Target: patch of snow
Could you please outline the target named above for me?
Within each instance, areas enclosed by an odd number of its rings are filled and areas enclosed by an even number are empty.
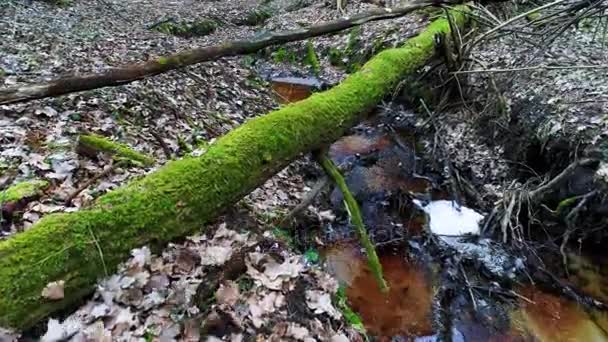
[[[455,236],[467,234],[479,234],[479,222],[483,219],[482,215],[472,209],[462,206],[458,208],[453,201],[443,200],[432,201],[424,206],[419,200],[414,200],[415,204],[429,215],[430,219],[430,228],[433,233],[439,235]]]

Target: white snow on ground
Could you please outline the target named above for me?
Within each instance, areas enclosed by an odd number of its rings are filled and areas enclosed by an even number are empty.
[[[472,209],[462,206],[458,207],[454,201],[442,200],[432,201],[424,206],[420,201],[416,200],[413,202],[430,216],[430,228],[432,232],[438,235],[446,235],[451,236],[467,234],[468,233],[475,234],[479,234],[479,223],[484,216]]]

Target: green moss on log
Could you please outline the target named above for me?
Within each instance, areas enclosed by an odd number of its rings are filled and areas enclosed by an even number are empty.
[[[111,273],[121,261],[128,258],[132,249],[146,244],[164,242],[203,230],[204,224],[260,185],[267,179],[303,153],[320,148],[341,136],[389,93],[405,75],[423,66],[433,53],[433,36],[450,29],[446,20],[436,20],[424,31],[400,48],[385,50],[372,59],[358,72],[349,76],[343,83],[325,92],[317,93],[307,99],[284,107],[267,115],[252,120],[235,129],[210,146],[203,156],[170,162],[155,172],[99,198],[91,208],[73,213],[52,214],[44,217],[28,230],[0,243],[0,326],[23,329],[29,327],[50,314],[70,306],[94,289],[94,285],[103,274],[104,265]],[[53,301],[42,298],[41,293],[48,282],[65,280],[65,299]],[[462,25],[465,16],[455,13],[456,21]]]
[[[20,200],[40,195],[41,192],[48,186],[48,182],[44,180],[28,180],[16,184],[3,191],[0,191],[0,203],[4,203],[20,201]]]
[[[133,150],[127,145],[112,141],[105,137],[93,134],[89,134],[87,135],[80,135],[78,144],[80,149],[86,149],[94,151],[96,153],[101,152],[105,152],[126,160],[142,164],[148,166],[154,165],[154,159],[146,155]]]

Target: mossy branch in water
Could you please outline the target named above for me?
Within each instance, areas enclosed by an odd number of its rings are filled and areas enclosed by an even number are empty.
[[[340,310],[344,317],[347,323],[357,330],[362,334],[366,334],[366,330],[363,324],[361,317],[348,305],[346,291],[344,287],[340,286],[337,292],[333,297],[334,301],[334,305]],[[367,334],[366,339],[367,341]]]
[[[382,266],[376,253],[375,248],[369,237],[360,212],[358,204],[349,189],[344,179],[331,159],[327,156],[325,152],[316,153],[316,158],[327,174],[336,184],[343,194],[344,202],[352,222],[356,229],[362,244],[366,251],[369,266],[376,280],[381,291],[388,294],[389,288],[383,276]]]
[[[103,265],[112,273],[119,263],[127,259],[133,248],[148,244],[161,244],[200,231],[205,224],[252,191],[303,153],[318,149],[336,140],[388,95],[404,76],[423,66],[432,55],[435,34],[449,30],[448,22],[442,19],[432,23],[428,28],[400,48],[385,50],[370,60],[360,71],[349,76],[338,86],[249,121],[220,138],[200,157],[170,161],[155,172],[98,198],[92,207],[72,213],[51,214],[44,217],[29,229],[0,242],[0,327],[26,329],[50,314],[74,305],[94,290],[94,285],[103,274]],[[40,294],[49,282],[65,280],[63,299],[54,301],[43,298]],[[465,17],[456,13],[457,24],[464,25]]]
[[[44,180],[29,180],[27,181],[20,182],[12,186],[7,189],[0,192],[0,204],[3,203],[14,202],[19,201],[23,199],[33,197],[39,195],[42,191],[42,190],[48,186],[48,182]]]
[[[80,135],[78,143],[78,148],[90,151],[95,151],[91,154],[95,154],[101,152],[105,152],[127,160],[148,166],[154,165],[154,159],[149,156],[133,150],[127,145],[112,141],[105,137],[93,134],[89,134],[87,135]]]

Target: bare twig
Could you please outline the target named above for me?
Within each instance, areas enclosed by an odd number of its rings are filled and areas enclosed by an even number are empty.
[[[160,135],[156,132],[155,132],[153,127],[152,126],[149,132],[151,132],[150,133],[160,145],[167,159],[167,160],[171,160],[173,157],[173,155],[170,149],[166,143]]]
[[[103,171],[95,175],[88,180],[84,183],[78,188],[67,196],[65,200],[65,205],[67,206],[71,205],[72,200],[79,194],[87,188],[96,182],[100,179],[105,177],[109,175],[115,169],[115,165],[111,164],[106,166]]]
[[[313,202],[316,197],[323,189],[327,185],[329,181],[328,177],[324,176],[318,180],[310,191],[307,193],[305,198],[297,205],[280,221],[279,225],[282,225],[292,219],[309,206]]]

